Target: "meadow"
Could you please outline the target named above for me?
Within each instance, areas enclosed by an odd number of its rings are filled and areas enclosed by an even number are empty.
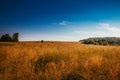
[[[120,80],[120,46],[108,46],[92,45],[88,45],[82,44],[78,42],[43,42],[45,43],[37,42],[0,42],[0,80]]]

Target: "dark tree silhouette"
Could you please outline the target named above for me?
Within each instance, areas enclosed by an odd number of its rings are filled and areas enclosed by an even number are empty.
[[[14,33],[13,36],[13,40],[14,42],[18,42],[19,38],[18,40],[19,36],[19,33]]]
[[[6,34],[2,35],[0,41],[5,42],[18,42],[19,41],[18,37],[19,39],[19,33],[14,33],[12,37],[8,34]]]
[[[12,39],[10,35],[9,34],[5,34],[1,36],[1,41],[7,42],[12,41]]]
[[[45,40],[41,40],[41,43],[45,42],[43,41]]]

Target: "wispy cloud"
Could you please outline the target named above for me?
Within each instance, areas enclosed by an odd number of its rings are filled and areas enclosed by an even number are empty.
[[[59,23],[59,25],[64,26],[68,25],[69,23],[67,21],[63,21]]]
[[[33,39],[38,40],[42,40],[40,39],[47,40],[56,40],[61,41],[59,40],[66,41],[78,41],[78,40],[87,38],[92,37],[120,37],[120,27],[119,25],[115,25],[111,23],[100,23],[102,22],[94,23],[81,23],[83,24],[79,23],[75,24],[76,23],[72,24],[71,24],[65,21],[61,21],[63,22],[55,23],[54,23],[56,27],[56,25],[67,26],[63,28],[66,30],[61,30],[56,33],[57,32],[49,33],[40,33],[38,34],[37,32],[33,34],[35,35],[28,34],[30,35],[25,35],[26,37],[29,36],[29,38],[25,38],[24,40],[35,40]],[[58,27],[60,29],[64,27]],[[31,37],[32,35],[32,39]]]
[[[99,24],[102,30],[103,29],[107,31],[113,32],[117,33],[115,32],[120,32],[120,28],[119,28],[115,26],[111,26],[110,24],[106,23],[99,23]]]
[[[74,24],[72,22],[66,21],[65,20],[57,23],[56,22],[52,24],[57,25],[64,26],[68,26]]]
[[[86,27],[89,27],[89,29],[83,29],[85,30],[81,29],[78,29],[74,30],[75,33],[80,35],[84,37],[120,37],[120,27],[118,26],[114,26],[108,23],[97,23],[95,26],[95,27],[90,28],[89,25]]]

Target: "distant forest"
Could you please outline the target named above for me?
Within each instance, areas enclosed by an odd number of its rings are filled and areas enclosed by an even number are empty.
[[[120,45],[120,37],[96,37],[94,38],[90,38],[82,40],[79,41],[83,43],[85,44],[89,44],[100,45]]]

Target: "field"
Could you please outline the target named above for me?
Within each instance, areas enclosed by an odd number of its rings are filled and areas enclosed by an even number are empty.
[[[42,43],[38,42],[13,42],[0,42],[0,80],[120,80],[120,46],[107,46],[91,45],[87,45],[76,42],[46,42]]]

